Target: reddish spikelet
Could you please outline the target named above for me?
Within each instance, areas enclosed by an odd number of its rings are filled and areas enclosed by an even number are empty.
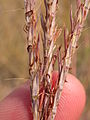
[[[65,55],[66,57],[67,47],[67,38],[66,31],[66,27],[64,27],[64,45],[65,51]]]

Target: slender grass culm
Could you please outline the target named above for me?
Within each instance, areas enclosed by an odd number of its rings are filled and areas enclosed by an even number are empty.
[[[72,6],[71,5],[70,14],[70,20],[71,26],[70,31],[67,32],[67,28],[65,26],[64,29],[64,50],[62,53],[61,50],[62,49],[61,42],[59,47],[56,46],[56,41],[57,39],[60,35],[63,29],[64,28],[58,28],[55,21],[56,17],[56,13],[58,4],[58,0],[44,0],[45,10],[46,11],[45,16],[44,16],[41,11],[40,15],[40,19],[41,23],[42,31],[39,31],[37,26],[38,24],[38,18],[36,13],[35,6],[37,0],[24,0],[25,6],[25,16],[26,22],[25,31],[27,34],[27,49],[29,57],[29,65],[30,85],[30,89],[32,100],[32,104],[33,120],[54,120],[55,117],[58,104],[62,91],[64,83],[72,61],[72,57],[75,52],[77,48],[77,43],[81,34],[83,27],[89,11],[90,9],[90,0],[86,0],[82,3],[81,4],[81,0],[76,0],[77,4],[77,8],[73,17],[72,13]],[[58,73],[59,73],[57,82],[56,83],[55,87],[52,86],[51,81],[52,77],[52,73],[54,70],[54,66],[56,61],[58,61]],[[41,57],[40,52],[40,43],[42,40],[43,52],[43,57]]]

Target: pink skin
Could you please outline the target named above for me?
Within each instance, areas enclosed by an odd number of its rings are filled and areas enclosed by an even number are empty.
[[[64,86],[62,93],[62,94],[58,107],[56,115],[55,120],[79,120],[82,112],[84,108],[86,99],[85,92],[83,87],[77,78],[70,74],[68,74]],[[19,88],[17,89],[9,95],[2,101],[0,103],[0,120],[33,120],[31,108],[31,103],[29,91],[29,80],[27,83],[23,85]],[[52,84],[54,85],[56,80],[57,80],[58,73],[54,71],[52,79],[53,83]]]

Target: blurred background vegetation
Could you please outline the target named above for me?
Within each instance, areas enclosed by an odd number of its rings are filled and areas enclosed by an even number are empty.
[[[28,76],[28,56],[26,48],[26,35],[23,30],[23,27],[25,23],[24,10],[24,1],[22,0],[0,0],[0,101],[14,89],[20,85],[27,80]],[[79,79],[80,79],[85,88],[87,96],[87,100],[85,109],[82,115],[81,120],[90,120],[90,92],[90,75],[89,77],[90,71],[90,34],[89,36],[90,30],[90,15],[89,13],[87,21],[85,22],[85,26],[84,28],[78,44],[79,44],[79,48],[77,51],[77,52],[74,57],[72,67],[72,73]],[[57,22],[59,26],[63,26],[64,24],[65,23],[69,30],[70,26],[69,16],[70,10],[70,4],[72,4],[74,13],[76,8],[75,4],[75,0],[65,0],[61,1],[59,0],[59,7],[58,9],[56,22]],[[40,10],[41,9],[44,13],[44,9],[42,0],[38,0],[36,8],[37,12],[38,15]],[[60,39],[59,37],[60,40],[63,39],[62,35]]]

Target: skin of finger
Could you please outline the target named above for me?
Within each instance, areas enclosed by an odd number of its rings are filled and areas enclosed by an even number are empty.
[[[64,87],[62,92],[61,97],[59,101],[59,102],[56,115],[55,120],[80,120],[80,117],[82,113],[85,106],[86,98],[86,96],[84,88],[78,79],[73,76],[74,75],[68,74],[66,78],[66,83],[65,81]],[[53,73],[53,79],[56,80],[56,78],[58,75],[57,71],[54,75]],[[55,81],[54,82],[55,84]]]
[[[85,105],[85,102],[86,98],[84,89],[80,82],[73,76],[69,74],[68,73],[64,87],[62,93],[61,98],[59,102],[56,115],[55,120],[79,120],[81,114]],[[29,81],[23,85],[19,88],[17,89],[9,95],[2,101],[0,103],[0,120],[33,120],[31,104],[31,98],[29,89],[29,85],[30,85]],[[56,82],[58,75],[58,73],[56,72],[54,72],[52,78],[52,84],[54,85]]]

